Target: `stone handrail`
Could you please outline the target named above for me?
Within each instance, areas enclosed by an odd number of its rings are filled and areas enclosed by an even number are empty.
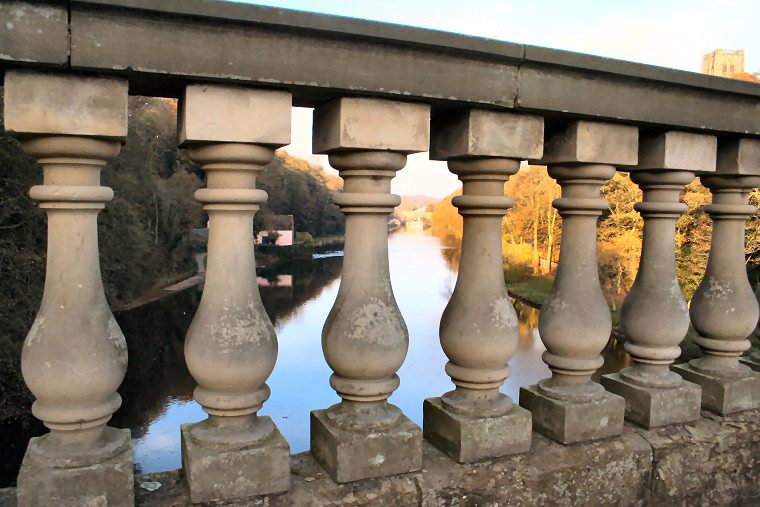
[[[21,65],[103,73],[129,79],[130,93],[178,98],[187,83],[221,81],[288,89],[293,95],[293,105],[310,107],[345,94],[421,100],[440,110],[471,106],[540,113],[546,116],[576,116],[648,126],[683,128],[707,132],[760,136],[760,88],[752,83],[552,49],[375,22],[215,0],[15,0],[0,8],[0,22],[13,24],[15,29],[0,31],[0,69]]]
[[[290,138],[291,105],[314,107],[313,151],[327,156],[346,184],[335,200],[347,218],[344,268],[339,293],[322,332],[323,349],[340,403],[311,413],[311,455],[336,483],[423,471],[423,438],[461,464],[529,452],[537,433],[562,445],[625,438],[624,418],[648,429],[699,422],[701,408],[722,417],[760,407],[760,368],[756,355],[740,360],[760,314],[743,262],[744,221],[756,211],[746,200],[760,179],[760,85],[554,50],[379,23],[209,0],[83,0],[34,2],[18,0],[0,5],[0,67],[3,71],[5,127],[43,167],[44,181],[29,191],[48,215],[47,273],[42,305],[23,347],[21,371],[36,400],[31,410],[51,431],[31,440],[18,479],[19,505],[134,502],[130,432],[106,426],[121,400],[116,392],[127,368],[125,340],[104,298],[99,268],[96,218],[114,192],[100,185],[100,170],[126,140],[128,93],[179,98],[178,140],[207,175],[207,186],[194,194],[209,216],[208,265],[203,297],[185,341],[185,360],[198,385],[193,395],[209,418],[181,428],[184,475],[192,502],[233,500],[290,489],[290,448],[270,418],[257,415],[271,392],[265,383],[277,360],[277,336],[262,306],[256,282],[252,234],[253,216],[268,196],[256,187],[256,174]],[[397,387],[410,336],[393,294],[388,268],[386,217],[399,203],[389,184],[410,153],[425,152],[447,164],[463,183],[463,195],[453,201],[464,221],[462,256],[456,287],[440,323],[440,336],[454,390],[425,401],[422,430],[386,399]],[[502,280],[501,217],[515,202],[502,188],[524,159],[544,163],[563,191],[553,204],[564,220],[556,279],[539,316],[539,327],[551,376],[521,390],[518,404],[500,392],[518,339],[518,321]],[[599,190],[618,170],[628,171],[645,195],[635,208],[645,219],[640,271],[620,314],[632,366],[593,383],[612,323],[598,283],[595,221],[608,207]],[[714,199],[704,210],[713,221],[711,252],[703,280],[687,308],[675,272],[675,221],[685,209],[677,195],[697,175]],[[690,320],[703,357],[671,368]]]

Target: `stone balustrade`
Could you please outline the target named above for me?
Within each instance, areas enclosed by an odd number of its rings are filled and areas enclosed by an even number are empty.
[[[104,297],[98,260],[97,215],[114,194],[100,184],[99,171],[126,139],[128,93],[178,97],[180,143],[207,174],[207,186],[194,195],[209,215],[208,265],[203,297],[185,341],[185,362],[198,384],[194,396],[209,418],[181,427],[184,476],[192,502],[228,501],[288,491],[291,481],[289,446],[270,419],[256,414],[271,394],[266,384],[277,357],[277,335],[263,308],[256,283],[252,233],[253,216],[268,195],[255,187],[256,174],[290,138],[291,105],[314,106],[313,153],[325,153],[345,183],[335,202],[346,216],[345,262],[339,293],[322,331],[323,350],[340,403],[311,413],[311,456],[337,484],[421,471],[431,457],[426,440],[460,465],[576,444],[592,448],[605,438],[645,455],[640,439],[665,445],[641,429],[688,423],[711,429],[731,414],[760,408],[760,354],[741,357],[758,322],[758,304],[744,265],[744,221],[757,210],[747,202],[748,192],[760,185],[760,86],[545,49],[275,9],[194,0],[158,6],[148,0],[77,0],[40,6],[20,0],[12,12],[0,6],[0,21],[21,11],[29,14],[16,32],[0,36],[0,68],[4,74],[4,126],[43,167],[43,182],[29,191],[48,215],[47,269],[43,300],[20,357],[24,377],[36,400],[31,410],[51,431],[30,441],[18,479],[18,505],[104,503],[119,505],[134,503],[130,434],[106,424],[121,402],[116,391],[127,369],[126,343]],[[440,322],[440,338],[454,390],[424,401],[424,424],[421,430],[387,399],[396,388],[410,339],[389,280],[386,218],[401,200],[390,192],[391,181],[410,153],[425,152],[447,164],[463,183],[463,195],[452,200],[465,222],[457,284]],[[504,184],[525,160],[544,163],[563,191],[553,204],[562,218],[562,240],[555,282],[540,312],[539,329],[551,377],[521,389],[518,404],[498,390],[509,374],[520,330],[502,276],[501,222],[514,200],[503,192]],[[599,190],[618,171],[630,172],[644,199],[634,207],[645,219],[642,252],[636,280],[622,307],[621,321],[632,366],[593,383],[611,328],[610,312],[598,283],[596,221],[608,207]],[[704,210],[713,222],[710,255],[704,278],[688,307],[675,271],[675,222],[686,209],[678,194],[697,176],[714,196]],[[703,356],[672,368],[690,322]],[[504,459],[519,469],[519,456]]]

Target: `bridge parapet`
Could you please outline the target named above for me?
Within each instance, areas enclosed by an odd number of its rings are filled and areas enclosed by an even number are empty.
[[[760,313],[743,264],[744,221],[756,210],[747,204],[748,192],[760,184],[760,85],[578,54],[433,31],[270,8],[212,1],[82,0],[35,2],[19,0],[0,5],[0,66],[4,79],[5,126],[44,167],[44,184],[31,190],[49,213],[48,269],[43,304],[23,348],[22,365],[27,383],[37,398],[34,412],[52,431],[31,442],[19,478],[19,504],[32,505],[49,499],[74,505],[102,495],[111,503],[131,502],[131,449],[123,431],[105,426],[120,402],[116,391],[126,366],[123,338],[104,300],[98,263],[95,216],[113,194],[99,183],[99,168],[116,154],[125,134],[127,93],[180,98],[180,138],[208,175],[208,187],[195,194],[211,216],[207,279],[203,299],[187,338],[186,361],[199,386],[194,395],[210,418],[183,430],[183,461],[191,502],[226,501],[288,490],[288,445],[269,420],[255,416],[270,394],[265,382],[275,363],[278,342],[259,300],[250,234],[253,215],[267,195],[255,187],[255,173],[287,139],[291,105],[315,107],[314,151],[327,154],[346,184],[335,200],[347,217],[345,269],[339,296],[323,330],[323,347],[341,403],[312,414],[312,455],[337,483],[418,472],[432,452],[422,437],[462,464],[530,452],[532,441],[587,445],[605,438],[632,441],[623,418],[650,429],[684,423],[705,426],[700,408],[726,418],[760,408],[760,375],[739,361]],[[441,341],[456,390],[426,401],[423,431],[386,400],[400,383],[396,373],[405,358],[409,336],[394,299],[388,271],[386,217],[399,202],[389,184],[410,153],[428,150],[463,181],[463,194],[454,201],[464,219],[463,250],[457,284],[441,323]],[[513,203],[502,187],[524,160],[545,162],[563,192],[553,204],[564,219],[557,277],[538,324],[552,376],[522,390],[518,406],[500,393],[515,346],[516,318],[501,277],[501,217]],[[618,171],[631,171],[645,196],[635,207],[646,220],[638,279],[624,305],[622,320],[634,366],[597,384],[591,381],[610,333],[610,315],[598,283],[595,221],[608,206],[598,191]],[[706,210],[714,222],[710,261],[689,312],[704,357],[670,371],[690,319],[674,267],[674,222],[684,210],[677,193],[697,175],[714,195]],[[88,371],[88,383],[58,370]],[[756,355],[742,360],[757,370]]]

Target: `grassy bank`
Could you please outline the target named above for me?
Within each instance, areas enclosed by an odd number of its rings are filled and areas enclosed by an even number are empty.
[[[554,281],[554,277],[548,276],[532,276],[518,281],[507,281],[507,285],[510,296],[511,296],[532,307],[541,309],[540,308],[548,294]]]
[[[548,295],[554,282],[554,276],[550,275],[533,275],[528,272],[525,272],[516,277],[513,271],[509,271],[505,270],[505,280],[510,296],[532,307],[539,309]],[[623,340],[624,336],[620,324],[620,314],[619,309],[614,309],[610,308],[612,323],[612,337]]]
[[[505,273],[505,278],[510,296],[529,306],[539,309],[548,295],[554,280],[554,276],[522,274],[516,282],[510,274]],[[693,339],[696,332],[691,326],[680,345],[682,352],[677,362],[685,362],[703,355]],[[625,339],[620,323],[620,311],[610,309],[613,326],[611,336],[619,340]],[[760,338],[750,334],[748,338],[754,350],[760,348]]]

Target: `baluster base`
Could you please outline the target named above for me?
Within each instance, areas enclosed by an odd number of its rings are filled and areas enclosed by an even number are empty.
[[[326,410],[313,410],[311,414],[311,454],[337,483],[341,483],[418,471],[422,466],[422,430],[403,414],[396,423],[366,431],[353,431],[337,427],[328,421]]]
[[[550,397],[540,391],[537,385],[533,385],[520,388],[519,405],[532,413],[533,430],[563,444],[567,444],[590,441],[622,434],[625,410],[625,399],[615,394],[604,392],[590,400],[582,402],[565,401]]]
[[[508,413],[500,416],[477,418],[453,412],[442,406],[441,397],[425,399],[423,406],[423,437],[440,450],[460,463],[467,463],[489,458],[524,453],[531,450],[532,432],[531,412],[514,404]]]
[[[65,459],[51,459],[34,451],[47,435],[31,439],[22,463],[18,479],[18,503],[19,507],[45,505],[134,505],[133,457],[130,430],[107,427],[103,437],[108,440],[109,447],[113,447],[113,453],[108,459],[95,463],[67,463]]]
[[[709,375],[696,369],[689,364],[672,365],[672,370],[679,374],[687,381],[700,385],[702,389],[702,408],[720,415],[725,415],[744,410],[760,408],[760,373],[755,373],[747,369],[747,376],[727,377],[720,377]]]
[[[601,383],[607,391],[619,395],[625,399],[625,418],[646,428],[651,428],[694,421],[699,418],[701,409],[701,386],[684,380],[678,386],[661,388],[636,384],[621,378],[620,374],[615,373],[602,376]]]
[[[756,372],[760,372],[760,362],[754,360],[753,355],[749,355],[747,356],[743,356],[739,358],[739,362],[749,367]]]
[[[268,416],[258,416],[260,424],[272,425],[274,429],[269,436],[251,446],[240,449],[239,443],[228,446],[221,444],[201,444],[190,434],[194,427],[205,424],[206,421],[181,425],[182,462],[190,493],[190,498],[193,503],[240,499],[254,496],[287,491],[290,485],[290,449],[287,442]]]

